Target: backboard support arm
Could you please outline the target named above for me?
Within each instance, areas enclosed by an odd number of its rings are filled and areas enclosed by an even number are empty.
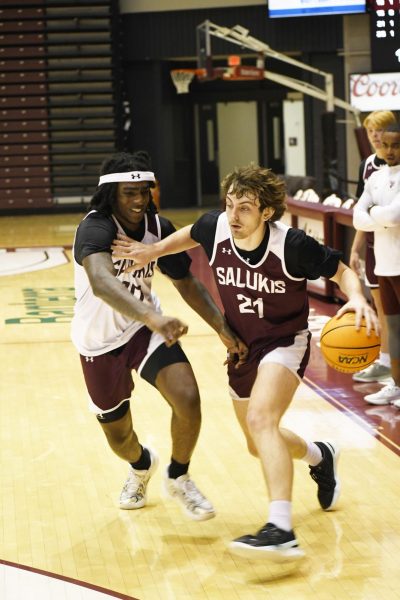
[[[211,45],[211,35],[244,48],[252,50],[262,56],[278,60],[320,76],[324,79],[324,87],[320,88],[301,80],[265,70],[264,74],[265,78],[325,102],[327,112],[333,112],[336,106],[351,113],[357,127],[361,127],[360,111],[347,102],[334,96],[333,75],[318,69],[272,49],[265,43],[249,35],[249,31],[240,25],[230,28],[218,26],[207,19],[197,27],[197,38],[199,62],[198,67],[209,69],[212,58]],[[202,35],[204,39],[204,43],[199,42]]]

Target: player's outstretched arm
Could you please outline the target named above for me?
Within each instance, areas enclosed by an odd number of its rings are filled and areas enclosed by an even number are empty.
[[[92,254],[83,259],[83,266],[88,276],[94,295],[100,298],[116,311],[134,320],[142,322],[150,329],[159,333],[164,337],[167,346],[174,344],[181,336],[187,333],[188,329],[187,325],[178,319],[173,317],[163,316],[147,304],[134,297],[122,283],[117,279],[115,269],[111,257],[108,253],[101,252]]]
[[[359,279],[355,272],[349,267],[340,261],[336,274],[330,279],[339,285],[340,290],[348,297],[348,302],[341,307],[337,313],[338,318],[346,312],[355,312],[355,324],[357,329],[360,329],[362,317],[364,316],[368,335],[373,328],[378,335],[379,333],[379,324],[377,316],[375,312],[368,303],[363,293]]]
[[[190,232],[192,225],[188,225],[159,241],[154,244],[143,244],[134,240],[122,234],[118,234],[118,238],[113,241],[112,248],[114,257],[124,259],[129,259],[133,261],[133,267],[128,268],[127,272],[140,268],[146,265],[151,261],[165,255],[178,253],[200,245],[190,237]]]
[[[218,334],[222,342],[227,347],[227,362],[235,363],[235,369],[246,361],[248,350],[247,346],[236,335],[230,328],[227,323],[224,316],[203,284],[195,277],[190,273],[185,277],[178,280],[171,280],[178,291],[187,304],[205,320]]]

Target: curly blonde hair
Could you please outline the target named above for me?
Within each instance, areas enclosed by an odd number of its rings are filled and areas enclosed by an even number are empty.
[[[245,195],[255,200],[258,199],[260,204],[259,209],[261,213],[264,208],[270,207],[274,209],[274,213],[270,220],[277,221],[281,218],[287,207],[285,200],[286,198],[286,189],[284,181],[269,169],[251,163],[249,166],[237,167],[222,180],[221,187],[224,202],[228,193],[233,193],[239,198]]]

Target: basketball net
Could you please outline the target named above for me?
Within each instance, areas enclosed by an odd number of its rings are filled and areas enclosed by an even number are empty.
[[[194,69],[175,69],[170,71],[171,78],[174,84],[178,94],[187,93],[189,92],[189,86],[193,79],[196,72]]]

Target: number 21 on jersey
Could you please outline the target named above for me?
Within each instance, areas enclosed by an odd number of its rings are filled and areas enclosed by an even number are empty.
[[[259,318],[264,318],[264,310],[263,302],[262,298],[258,298],[255,300],[242,294],[237,294],[237,298],[239,301],[239,309],[240,313],[257,313]]]

